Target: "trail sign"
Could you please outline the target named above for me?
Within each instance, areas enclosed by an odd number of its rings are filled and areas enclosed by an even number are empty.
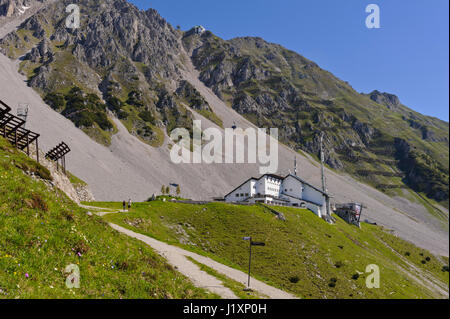
[[[251,245],[254,246],[265,246],[265,243],[263,242],[251,242]]]
[[[243,240],[248,241],[249,241],[249,262],[248,281],[248,285],[247,289],[250,289],[251,269],[251,264],[252,250],[252,246],[263,246],[267,245],[263,242],[256,242],[252,241],[252,237],[244,237]]]

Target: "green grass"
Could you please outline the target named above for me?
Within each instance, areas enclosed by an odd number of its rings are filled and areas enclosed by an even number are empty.
[[[67,174],[71,183],[76,186],[78,185],[81,186],[87,186],[87,183],[76,176],[69,172],[67,172]]]
[[[221,128],[224,128],[222,119],[216,114],[214,112],[206,110],[196,110],[196,112],[197,112],[217,125]]]
[[[258,279],[299,296],[307,298],[435,298],[439,296],[410,278],[404,271],[412,271],[406,260],[419,267],[425,275],[448,286],[448,273],[441,270],[448,263],[448,259],[436,259],[429,253],[394,236],[377,226],[363,224],[361,229],[349,225],[338,218],[337,225],[329,225],[309,211],[292,208],[278,208],[287,218],[286,222],[280,221],[263,206],[238,206],[221,203],[213,203],[205,205],[194,205],[155,201],[150,203],[136,203],[131,212],[104,216],[106,220],[166,242],[210,257],[220,262],[245,272],[248,265],[248,243],[241,239],[245,236],[253,236],[254,240],[266,242],[266,247],[255,247],[252,274]],[[367,289],[365,283],[365,274],[361,275],[357,281],[351,278],[358,272],[364,272],[369,264],[377,264],[381,270],[381,289]],[[96,206],[120,209],[120,203],[95,203]],[[422,264],[422,258],[431,257],[430,262]],[[328,286],[333,279],[337,279],[335,287]],[[185,232],[179,232],[179,227],[183,228]],[[409,251],[410,257],[404,256]]]
[[[82,131],[91,138],[98,143],[107,147],[111,145],[111,139],[113,134],[110,132],[105,131],[100,128],[97,124],[96,122],[92,127],[87,128],[83,128]]]
[[[88,215],[86,211],[77,206],[58,190],[48,188],[43,182],[30,178],[20,167],[39,167],[34,161],[15,149],[1,137],[0,140],[0,299],[31,298],[203,298],[217,298],[218,296],[197,288],[185,277],[176,271],[151,249],[146,245],[112,230],[101,218]],[[66,279],[65,268],[72,263],[80,268],[81,282],[81,289],[67,289],[65,283]],[[45,168],[38,169],[45,172]]]

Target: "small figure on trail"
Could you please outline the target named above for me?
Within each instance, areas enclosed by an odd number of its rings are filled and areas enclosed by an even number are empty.
[[[126,202],[127,201],[123,200],[123,211],[127,210],[126,209]]]
[[[128,204],[128,211],[131,209],[132,203],[131,199],[129,199]]]

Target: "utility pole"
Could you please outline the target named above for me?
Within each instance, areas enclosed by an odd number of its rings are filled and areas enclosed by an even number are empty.
[[[322,184],[322,188],[323,192],[327,194],[326,182],[325,173],[324,163],[325,159],[323,142],[324,136],[324,132],[321,132],[320,142],[321,162],[321,170]],[[329,222],[331,222],[331,206],[330,199],[328,195],[324,195],[326,196],[326,212],[327,218],[325,219]]]
[[[324,155],[323,142],[324,134],[322,131],[320,139],[320,144],[321,162],[321,170],[322,184],[322,188],[323,192],[326,192],[326,185],[324,167],[324,159],[325,161]]]
[[[295,156],[294,167],[294,175],[297,176],[297,160]]]

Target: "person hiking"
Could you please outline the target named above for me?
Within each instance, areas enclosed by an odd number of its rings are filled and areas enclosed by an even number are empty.
[[[128,211],[131,209],[132,203],[131,199],[129,199],[128,204]]]
[[[126,209],[126,202],[127,201],[123,200],[123,211],[127,210]]]

